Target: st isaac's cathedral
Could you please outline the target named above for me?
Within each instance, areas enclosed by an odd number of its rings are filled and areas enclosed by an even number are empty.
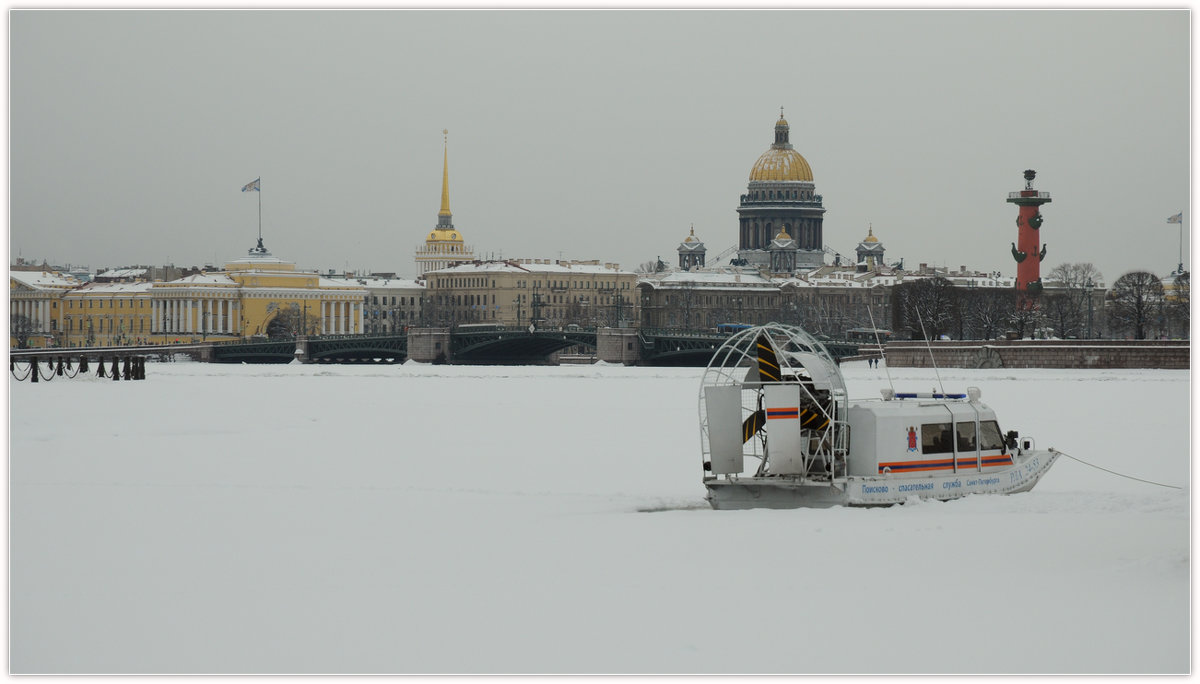
[[[789,140],[789,125],[782,112],[774,128],[774,143],[758,158],[750,172],[747,192],[740,197],[739,213],[739,259],[741,264],[775,272],[816,269],[823,265],[824,256],[822,226],[824,210],[821,195],[816,194],[811,167],[805,158],[795,150]]]

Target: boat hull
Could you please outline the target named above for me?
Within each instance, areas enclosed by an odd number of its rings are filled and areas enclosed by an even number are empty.
[[[1027,451],[1016,456],[1012,465],[987,470],[930,475],[926,474],[909,476],[891,474],[874,477],[852,476],[840,479],[836,483],[780,477],[746,477],[734,479],[710,479],[705,482],[708,502],[714,509],[727,510],[762,508],[786,509],[811,507],[818,508],[836,506],[886,506],[904,502],[911,497],[935,500],[951,500],[974,494],[1010,494],[1029,491],[1049,469],[1057,458],[1059,452],[1050,451]]]

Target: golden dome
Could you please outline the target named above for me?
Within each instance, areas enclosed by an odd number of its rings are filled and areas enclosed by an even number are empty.
[[[761,155],[752,168],[749,181],[813,181],[813,176],[811,168],[803,156],[793,149],[784,149],[772,147]]]
[[[754,165],[750,174],[750,181],[813,181],[812,169],[802,155],[794,150],[789,141],[789,124],[783,116],[782,107],[780,117],[775,125],[775,140],[770,149],[763,153]]]
[[[689,236],[685,238],[684,243],[698,242],[698,240],[694,234],[694,227],[693,225]]]
[[[867,237],[862,241],[865,243],[876,243],[880,240],[873,235],[873,229],[869,226],[869,233]]]

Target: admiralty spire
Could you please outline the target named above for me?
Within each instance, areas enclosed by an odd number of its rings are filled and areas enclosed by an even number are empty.
[[[441,201],[436,227],[428,234],[423,247],[417,249],[415,257],[418,277],[423,277],[427,272],[448,267],[456,263],[473,261],[475,257],[471,248],[465,244],[462,234],[453,226],[449,198],[448,147],[448,130],[444,129],[443,174]]]

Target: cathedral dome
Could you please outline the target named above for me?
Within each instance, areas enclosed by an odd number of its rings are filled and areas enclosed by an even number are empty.
[[[773,146],[761,155],[752,168],[749,179],[751,181],[813,181],[812,169],[802,155],[792,149],[778,149]]]
[[[749,181],[813,181],[812,169],[802,155],[795,151],[789,141],[789,125],[782,114],[775,126],[775,143],[761,155],[752,168]]]

